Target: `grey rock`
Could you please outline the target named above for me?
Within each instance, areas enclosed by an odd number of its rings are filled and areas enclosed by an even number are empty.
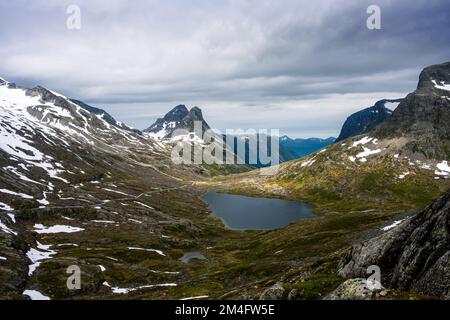
[[[324,298],[324,300],[370,300],[373,296],[375,292],[380,291],[380,289],[374,289],[368,284],[366,279],[358,278],[354,279],[350,279],[343,283],[334,291]]]
[[[269,288],[264,291],[261,295],[259,299],[260,300],[278,300],[283,298],[285,292],[285,288],[284,290],[282,283],[276,283],[276,284]]]
[[[201,109],[197,107],[194,107],[190,110],[187,109],[185,105],[178,105],[170,111],[162,118],[157,119],[157,121],[148,128],[142,132],[149,133],[154,133],[154,134],[162,132],[163,134],[162,139],[167,139],[172,137],[173,133],[177,130],[184,130],[188,132],[194,132],[201,136],[210,128],[204,119]],[[201,132],[195,132],[195,122],[201,122]]]
[[[374,129],[380,124],[387,120],[391,116],[392,112],[391,110],[385,107],[385,104],[389,102],[401,102],[403,99],[394,99],[392,100],[386,99],[376,102],[374,106],[365,109],[357,112],[348,117],[343,126],[340,134],[336,141],[337,142],[372,131]]]
[[[390,117],[375,130],[374,136],[381,139],[402,137],[407,139],[408,141],[404,147],[404,152],[410,157],[415,159],[414,154],[422,154],[425,158],[434,159],[447,159],[448,155],[446,150],[450,148],[450,103],[450,92],[445,90],[438,89],[435,84],[446,83],[450,83],[450,61],[444,64],[431,66],[423,70],[420,76],[417,90],[407,96],[399,105]]]
[[[288,296],[288,300],[293,300],[297,299],[300,295],[299,290],[297,289],[293,289],[289,292]]]
[[[383,285],[391,288],[449,299],[450,278],[450,192],[424,210],[404,222],[397,227],[374,238],[364,243],[355,245],[342,260],[339,269],[340,276],[349,277],[365,277],[368,266],[377,265],[381,268],[381,281]]]

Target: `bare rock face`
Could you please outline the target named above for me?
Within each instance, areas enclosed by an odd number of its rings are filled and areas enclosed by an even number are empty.
[[[450,144],[450,62],[447,63],[431,66],[424,69],[419,78],[419,82],[416,91],[408,95],[399,105],[390,117],[377,128],[374,133],[379,139],[388,138],[394,138],[403,137],[410,141],[404,147],[412,153],[423,154],[426,158],[443,159],[448,159]]]
[[[276,283],[276,284],[264,291],[259,298],[259,300],[278,300],[282,298],[285,292],[285,290],[283,287],[282,283]]]
[[[412,291],[422,294],[434,296],[450,300],[450,192],[415,216],[410,218],[396,228],[366,242],[353,247],[341,262],[339,272],[342,276],[351,278],[358,277],[366,277],[366,271],[369,266],[376,265],[381,268],[381,283],[387,287],[404,291]]]
[[[189,132],[195,132],[195,122],[200,122],[202,126],[201,128],[202,132],[197,132],[201,135],[210,128],[204,119],[201,109],[197,107],[194,107],[190,110],[187,109],[185,105],[178,105],[170,111],[162,118],[157,119],[157,121],[148,128],[143,131],[151,136],[156,137],[162,139],[170,139],[175,130],[180,129],[185,130]]]
[[[403,99],[398,99],[392,100],[384,99],[376,102],[374,106],[365,109],[357,112],[348,117],[343,126],[340,134],[336,141],[337,142],[344,140],[348,138],[356,136],[367,133],[375,129],[378,125],[382,123],[392,115],[392,111],[385,106],[388,103],[400,103]]]

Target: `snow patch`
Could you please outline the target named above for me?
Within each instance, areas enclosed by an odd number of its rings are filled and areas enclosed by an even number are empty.
[[[433,83],[435,87],[436,88],[440,90],[449,91],[450,91],[450,84],[447,84],[443,81],[439,81],[439,83],[438,84],[436,80],[431,80]]]
[[[31,276],[34,272],[40,265],[42,261],[50,259],[51,257],[57,253],[56,251],[52,250],[50,250],[51,246],[52,245],[44,245],[38,242],[37,243],[37,249],[32,248],[25,254],[32,263],[33,264],[29,265],[29,270],[28,275]]]
[[[180,301],[184,301],[193,300],[206,299],[210,297],[208,296],[197,296],[193,297],[189,297],[181,299],[180,300]]]
[[[385,102],[384,106],[386,106],[384,107],[390,110],[393,111],[397,108],[400,103],[401,102]]]
[[[167,256],[160,250],[152,249],[148,249],[136,247],[129,247],[126,249],[132,250],[145,251],[150,252],[154,252],[162,256]]]
[[[0,189],[0,192],[3,193],[11,195],[20,197],[26,199],[34,199],[34,197],[23,193],[19,193],[5,189]]]
[[[128,294],[128,293],[140,290],[149,288],[162,287],[175,287],[178,285],[174,283],[170,283],[151,285],[146,285],[132,288],[128,288],[112,287],[107,281],[103,282],[103,285],[108,287],[111,288],[112,292],[116,294]]]
[[[52,300],[49,297],[44,295],[38,291],[34,290],[25,290],[23,293],[23,295],[29,296],[31,300],[44,301]]]
[[[435,174],[438,175],[447,176],[445,175],[450,175],[450,168],[447,161],[442,161],[442,162],[436,165],[436,166],[439,171],[436,171]]]
[[[302,163],[301,166],[302,167],[307,167],[305,166],[309,167],[316,162],[316,159],[313,158],[309,160]]]
[[[0,210],[7,211],[13,211],[14,209],[8,205],[4,203],[0,202]]]
[[[410,175],[410,172],[406,172],[404,173],[400,175],[399,174],[399,179],[403,179],[408,175]]]
[[[382,150],[380,149],[372,150],[365,147],[363,147],[364,151],[356,155],[356,158],[360,159],[360,161],[365,162],[367,161],[366,158],[367,157],[381,152]]]
[[[7,233],[10,234],[17,235],[17,232],[14,231],[7,226],[0,220],[0,230],[2,230]]]
[[[136,203],[146,208],[154,210],[154,208],[143,203],[137,201],[133,201]]]
[[[402,223],[405,219],[401,219],[403,220],[398,220],[393,223],[392,224],[382,228],[383,231],[388,231],[395,228],[396,227]]]
[[[115,221],[103,220],[91,220],[91,222],[105,224],[113,224],[117,223]]]
[[[39,234],[46,234],[67,233],[74,233],[82,231],[86,230],[85,229],[77,227],[68,226],[64,225],[56,225],[49,227],[45,227],[44,225],[40,224],[36,224],[34,225],[35,231]]]
[[[352,147],[357,147],[359,145],[364,145],[372,141],[374,139],[372,138],[371,138],[367,136],[368,137],[363,137],[363,138],[357,141],[353,142]]]

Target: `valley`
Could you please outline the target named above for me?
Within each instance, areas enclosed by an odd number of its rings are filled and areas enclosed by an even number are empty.
[[[41,87],[28,89],[0,80],[0,299],[46,298],[51,299],[263,299],[324,299],[351,277],[361,276],[362,265],[357,271],[339,272],[350,247],[374,237],[389,237],[450,189],[449,147],[450,99],[446,87],[432,82],[449,83],[450,63],[426,68],[420,77],[418,89],[402,101],[392,115],[368,132],[349,137],[302,158],[281,163],[275,175],[266,176],[246,165],[175,165],[169,156],[174,141],[164,141],[165,135],[180,124],[189,129],[195,117],[207,126],[198,109],[177,107],[169,122],[176,123],[169,128],[162,120],[142,133],[125,126],[100,110]],[[294,222],[277,229],[236,231],[227,228],[219,217],[213,216],[202,196],[210,192],[247,196],[302,201],[314,205],[313,213],[318,217]],[[402,284],[401,280],[393,280],[381,297],[377,291],[369,298],[436,298],[432,290]],[[69,290],[66,284],[69,266],[78,266],[81,271],[81,289]],[[439,254],[444,254],[448,248],[448,232],[433,241],[441,243]],[[449,209],[443,203],[441,213],[444,220]],[[430,264],[416,267],[427,272],[438,255]],[[419,222],[410,226],[409,232],[422,226]]]

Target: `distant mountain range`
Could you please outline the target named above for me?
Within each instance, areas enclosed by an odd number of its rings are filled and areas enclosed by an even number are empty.
[[[162,117],[157,119],[158,120],[142,132],[148,136],[161,141],[169,141],[174,138],[173,133],[178,129],[183,129],[194,134],[194,122],[198,121],[202,123],[203,132],[211,128],[203,117],[202,111],[199,107],[194,107],[190,110],[184,105],[178,105]],[[279,138],[279,149],[280,163],[299,158],[317,151],[334,142],[335,138],[331,137],[326,139],[315,138],[303,139],[292,139],[286,136]],[[245,158],[245,163],[257,168],[263,167],[268,165],[262,164],[258,156],[258,148],[251,148],[249,143],[251,136],[247,135],[241,135],[233,137],[234,146],[232,146],[234,153],[238,153],[237,146],[238,142],[244,141],[246,153]],[[265,136],[258,134],[254,138],[259,145],[262,139],[266,139],[270,155],[271,151],[271,143],[270,136]],[[257,163],[251,163],[251,159],[257,157]],[[224,134],[222,139],[227,140]],[[202,141],[198,140],[199,144]]]
[[[317,138],[309,138],[303,139],[301,138],[293,139],[285,135],[280,138],[280,144],[294,154],[295,158],[300,158],[308,155],[318,151],[331,144],[335,142],[336,138],[330,137],[325,139]]]

